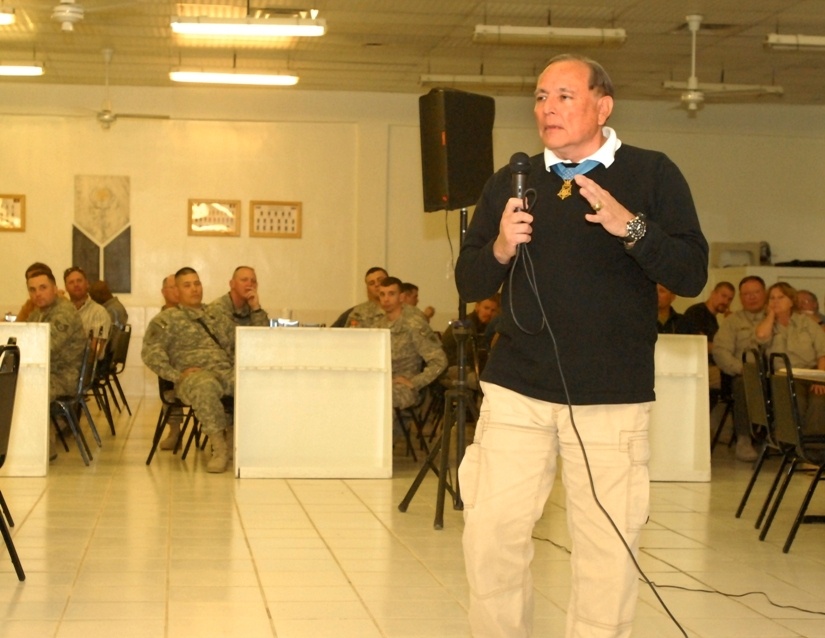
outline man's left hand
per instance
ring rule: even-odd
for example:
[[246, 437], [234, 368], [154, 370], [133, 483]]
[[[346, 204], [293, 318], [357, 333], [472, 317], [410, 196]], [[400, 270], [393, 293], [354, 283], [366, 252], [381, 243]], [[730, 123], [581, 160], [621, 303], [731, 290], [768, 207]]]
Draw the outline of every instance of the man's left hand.
[[627, 235], [627, 222], [634, 219], [636, 215], [630, 212], [607, 191], [599, 186], [596, 182], [584, 175], [576, 175], [574, 179], [580, 188], [580, 193], [588, 202], [594, 212], [585, 215], [585, 219], [590, 222], [601, 224], [607, 232], [621, 239]]

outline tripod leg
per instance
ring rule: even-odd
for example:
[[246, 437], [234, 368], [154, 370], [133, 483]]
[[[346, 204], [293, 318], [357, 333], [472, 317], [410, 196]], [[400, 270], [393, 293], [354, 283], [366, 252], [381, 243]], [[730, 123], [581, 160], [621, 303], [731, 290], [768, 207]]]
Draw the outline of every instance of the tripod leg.
[[415, 478], [404, 498], [398, 506], [399, 511], [406, 512], [410, 503], [411, 502], [427, 473], [432, 468], [437, 475], [438, 472], [433, 462], [440, 450], [441, 445], [441, 441], [437, 441], [432, 447], [430, 452]]

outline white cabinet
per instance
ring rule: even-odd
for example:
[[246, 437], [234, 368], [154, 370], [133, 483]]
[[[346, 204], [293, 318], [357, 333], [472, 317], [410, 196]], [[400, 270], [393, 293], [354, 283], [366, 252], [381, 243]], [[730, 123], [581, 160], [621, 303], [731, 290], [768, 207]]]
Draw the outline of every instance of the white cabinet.
[[682, 481], [705, 482], [711, 479], [710, 455], [709, 404], [706, 337], [690, 335], [659, 335], [655, 352], [655, 383], [656, 401], [651, 412], [650, 429], [651, 458], [649, 466], [651, 481]]
[[0, 342], [4, 344], [8, 342], [9, 337], [16, 337], [21, 359], [17, 384], [14, 410], [6, 461], [0, 471], [0, 476], [17, 477], [46, 476], [48, 467], [49, 395], [50, 327], [49, 323], [1, 323], [0, 324]]
[[261, 328], [249, 327], [236, 330], [236, 384], [235, 403], [236, 437], [235, 474], [241, 478], [389, 478], [392, 474], [391, 356], [389, 330], [317, 328]]

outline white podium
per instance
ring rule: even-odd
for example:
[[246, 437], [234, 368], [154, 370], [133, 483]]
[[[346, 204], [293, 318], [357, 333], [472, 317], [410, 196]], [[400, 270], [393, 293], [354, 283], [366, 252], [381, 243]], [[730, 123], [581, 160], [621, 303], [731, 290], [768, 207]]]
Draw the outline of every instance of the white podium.
[[239, 327], [236, 331], [235, 427], [236, 431], [235, 475], [240, 478], [388, 478], [392, 476], [391, 354], [389, 331], [368, 329]]
[[708, 482], [711, 477], [708, 375], [706, 337], [701, 335], [659, 335], [655, 351], [655, 383], [656, 401], [651, 413], [649, 438], [651, 449], [649, 468], [651, 481], [669, 481]]
[[46, 323], [12, 323], [0, 322], [0, 342], [6, 344], [10, 336], [16, 338], [21, 357], [13, 418], [6, 461], [0, 471], [0, 476], [17, 477], [46, 476], [48, 467], [49, 390], [50, 326]]

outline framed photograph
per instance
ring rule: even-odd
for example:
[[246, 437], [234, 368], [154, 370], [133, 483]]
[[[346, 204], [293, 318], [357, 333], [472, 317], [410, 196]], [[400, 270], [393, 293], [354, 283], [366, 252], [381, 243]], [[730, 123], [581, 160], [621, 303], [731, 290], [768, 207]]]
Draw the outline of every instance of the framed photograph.
[[241, 224], [240, 218], [241, 212], [241, 202], [237, 200], [226, 200], [201, 198], [188, 200], [188, 234], [199, 236], [239, 236]]
[[263, 201], [250, 201], [250, 237], [290, 238], [300, 238], [302, 230], [302, 202]]
[[0, 194], [0, 231], [16, 231], [21, 232], [25, 230], [25, 195], [14, 195]]

